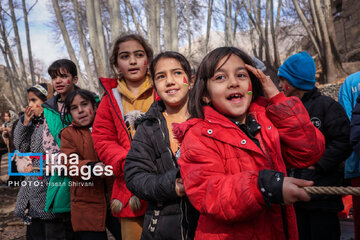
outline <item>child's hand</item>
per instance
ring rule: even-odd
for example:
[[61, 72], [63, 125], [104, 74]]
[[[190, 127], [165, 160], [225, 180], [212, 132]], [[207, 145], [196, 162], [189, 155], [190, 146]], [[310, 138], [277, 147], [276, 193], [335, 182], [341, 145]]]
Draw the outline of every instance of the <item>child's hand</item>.
[[309, 186], [313, 185], [313, 182], [311, 181], [289, 177], [285, 177], [284, 180], [282, 189], [283, 191], [283, 199], [285, 204], [288, 205], [292, 204], [298, 201], [310, 201], [310, 197], [301, 187]]
[[34, 116], [34, 112], [30, 106], [27, 106], [24, 110], [24, 121], [23, 125], [26, 126], [27, 126], [33, 117]]
[[185, 192], [182, 178], [176, 178], [175, 183], [175, 188], [176, 194], [180, 197], [181, 197], [185, 195]]
[[266, 97], [269, 99], [275, 96], [279, 93], [279, 91], [269, 76], [267, 76], [259, 69], [257, 69], [250, 65], [246, 64], [245, 65], [246, 69], [253, 73], [259, 80], [261, 83], [263, 87]]

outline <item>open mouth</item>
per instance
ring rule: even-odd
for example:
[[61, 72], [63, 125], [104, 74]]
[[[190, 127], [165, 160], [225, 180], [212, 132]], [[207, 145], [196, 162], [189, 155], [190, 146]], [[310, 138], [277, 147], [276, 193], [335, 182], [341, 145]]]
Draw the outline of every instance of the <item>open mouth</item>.
[[172, 95], [177, 93], [178, 91], [178, 89], [169, 89], [171, 90], [167, 90], [166, 93]]
[[141, 69], [138, 68], [132, 68], [128, 70], [129, 72], [133, 74], [136, 73]]
[[234, 94], [230, 94], [226, 99], [230, 101], [236, 101], [234, 102], [239, 101], [243, 98], [243, 95], [239, 93], [232, 93]]

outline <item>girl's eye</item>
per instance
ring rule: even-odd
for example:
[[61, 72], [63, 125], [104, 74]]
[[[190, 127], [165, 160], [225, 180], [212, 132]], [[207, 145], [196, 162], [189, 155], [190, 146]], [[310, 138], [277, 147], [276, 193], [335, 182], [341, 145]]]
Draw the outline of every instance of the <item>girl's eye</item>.
[[122, 59], [126, 59], [130, 56], [126, 54], [127, 55], [123, 54], [125, 55], [120, 55], [120, 58]]
[[157, 75], [156, 78], [156, 80], [162, 79], [166, 77], [163, 75]]
[[221, 75], [217, 75], [219, 76], [215, 76], [215, 80], [221, 80], [225, 79], [225, 76]]
[[77, 107], [75, 106], [71, 106], [70, 109], [71, 111], [77, 109]]
[[174, 72], [174, 75], [181, 75], [183, 73], [181, 71], [178, 71]]
[[242, 73], [238, 73], [240, 74], [236, 75], [240, 78], [244, 78], [248, 76], [247, 75]]
[[143, 53], [137, 53], [136, 56], [137, 57], [141, 58], [145, 56], [144, 55]]

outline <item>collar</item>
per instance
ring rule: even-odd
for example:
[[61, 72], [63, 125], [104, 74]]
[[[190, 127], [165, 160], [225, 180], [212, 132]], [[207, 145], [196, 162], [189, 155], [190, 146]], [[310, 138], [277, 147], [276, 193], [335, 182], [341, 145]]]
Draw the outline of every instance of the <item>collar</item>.
[[141, 97], [144, 93], [153, 88], [152, 82], [149, 76], [146, 76], [145, 80], [140, 87], [138, 95], [136, 96], [129, 90], [126, 84], [125, 79], [122, 78], [118, 80], [118, 83], [117, 88], [119, 92], [122, 96], [124, 96], [130, 100], [132, 102], [136, 100]]

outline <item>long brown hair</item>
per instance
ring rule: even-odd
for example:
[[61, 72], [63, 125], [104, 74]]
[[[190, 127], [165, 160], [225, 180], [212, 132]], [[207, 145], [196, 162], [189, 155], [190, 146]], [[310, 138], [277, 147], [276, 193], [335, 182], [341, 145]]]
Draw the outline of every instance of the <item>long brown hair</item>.
[[[208, 104], [203, 99], [204, 97], [208, 97], [209, 95], [207, 87], [207, 81], [215, 75], [216, 67], [220, 60], [227, 56], [226, 61], [222, 64], [225, 64], [233, 53], [244, 61], [244, 63], [253, 66], [255, 66], [249, 55], [243, 51], [237, 48], [233, 47], [221, 47], [214, 50], [207, 54], [199, 65], [193, 89], [190, 93], [188, 105], [188, 111], [192, 118], [204, 118], [203, 107]], [[261, 84], [259, 80], [249, 70], [249, 74], [252, 85], [253, 93], [252, 101], [256, 99], [259, 96], [263, 96], [263, 89]]]
[[137, 34], [124, 34], [126, 35], [121, 35], [114, 41], [111, 53], [109, 60], [113, 71], [116, 75], [117, 73], [116, 69], [118, 62], [117, 64], [117, 59], [119, 48], [120, 43], [121, 43], [132, 40], [139, 42], [143, 47], [147, 56], [149, 62], [152, 60], [153, 56], [153, 51], [151, 47], [147, 41], [141, 36]]

